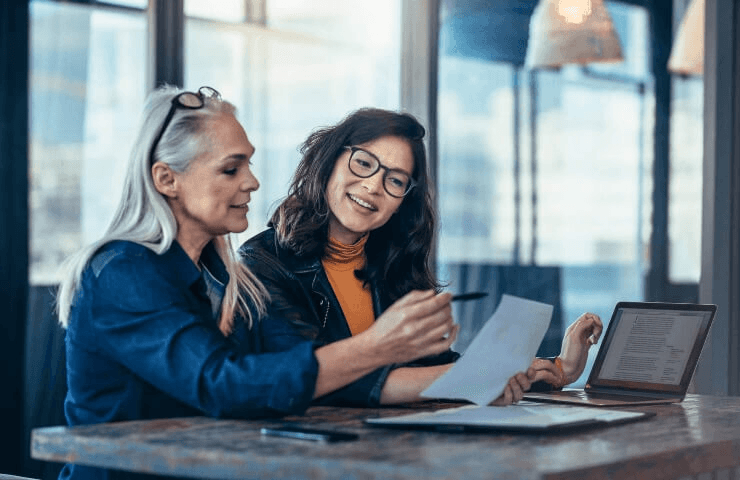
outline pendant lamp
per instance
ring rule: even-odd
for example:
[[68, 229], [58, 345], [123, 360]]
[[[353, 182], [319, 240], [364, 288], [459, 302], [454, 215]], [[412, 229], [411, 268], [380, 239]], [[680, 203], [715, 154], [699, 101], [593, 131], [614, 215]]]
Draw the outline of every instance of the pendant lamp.
[[679, 74], [703, 74], [704, 58], [704, 34], [705, 0], [692, 0], [682, 20], [673, 44], [667, 67], [669, 71]]
[[583, 64], [594, 62], [615, 62], [623, 60], [620, 43], [610, 16], [602, 0], [540, 0], [534, 10], [530, 21], [529, 38], [525, 65], [531, 68], [556, 67], [573, 63]]

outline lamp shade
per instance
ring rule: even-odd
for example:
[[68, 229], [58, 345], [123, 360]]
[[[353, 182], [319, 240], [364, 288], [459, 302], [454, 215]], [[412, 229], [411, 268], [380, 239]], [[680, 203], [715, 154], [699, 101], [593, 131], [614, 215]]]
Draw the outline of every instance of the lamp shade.
[[534, 11], [530, 21], [530, 30], [525, 65], [531, 68], [548, 67], [556, 67], [571, 63], [614, 62], [623, 60], [622, 49], [611, 18], [602, 0], [540, 0]]
[[683, 18], [674, 41], [668, 63], [668, 70], [674, 73], [683, 74], [703, 74], [704, 58], [704, 30], [705, 8], [705, 0], [692, 0]]

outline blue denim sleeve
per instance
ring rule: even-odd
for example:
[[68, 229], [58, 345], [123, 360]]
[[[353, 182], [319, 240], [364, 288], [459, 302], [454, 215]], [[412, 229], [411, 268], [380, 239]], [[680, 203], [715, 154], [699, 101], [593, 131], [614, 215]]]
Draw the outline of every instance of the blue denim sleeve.
[[95, 344], [110, 357], [159, 390], [211, 416], [244, 418], [268, 415], [301, 413], [309, 406], [313, 396], [318, 369], [312, 343], [308, 341], [294, 341], [285, 350], [274, 352], [246, 352], [227, 339], [205, 319], [192, 300], [193, 296], [148, 262], [116, 256], [95, 276], [90, 274], [81, 294], [93, 296], [87, 302], [91, 310], [89, 315], [77, 315], [76, 320], [83, 323], [71, 329], [74, 336], [88, 336], [86, 344]]
[[[335, 391], [316, 399], [314, 403], [320, 405], [351, 406], [364, 407], [374, 407], [380, 405], [381, 391], [392, 366], [387, 366], [376, 370], [345, 386]], [[263, 334], [265, 349], [269, 351], [278, 351], [287, 350], [300, 341], [305, 341], [305, 337], [287, 321], [273, 313], [267, 316], [262, 323]], [[319, 342], [314, 342], [315, 349], [324, 345]]]

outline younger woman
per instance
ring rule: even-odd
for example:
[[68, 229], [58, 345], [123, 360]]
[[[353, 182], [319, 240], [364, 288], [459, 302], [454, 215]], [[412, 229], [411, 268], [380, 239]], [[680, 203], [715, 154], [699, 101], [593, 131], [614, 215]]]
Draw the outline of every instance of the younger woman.
[[[270, 293], [269, 311], [288, 320], [306, 338], [323, 345], [348, 339], [362, 338], [390, 316], [412, 316], [416, 312], [412, 299], [440, 299], [449, 303], [449, 294], [443, 293], [430, 264], [436, 224], [436, 217], [423, 139], [425, 130], [413, 116], [380, 109], [360, 109], [334, 126], [317, 130], [303, 143], [301, 159], [287, 197], [274, 212], [268, 229], [247, 241], [240, 249], [244, 262], [258, 277]], [[449, 368], [458, 355], [449, 350], [411, 363], [389, 365], [376, 370], [319, 401], [332, 404], [373, 405], [420, 400], [420, 392]], [[533, 380], [545, 380], [557, 386], [574, 381], [584, 369], [589, 347], [597, 341], [601, 331], [601, 322], [597, 315], [585, 314], [566, 332], [563, 351], [557, 362], [537, 361], [527, 374], [521, 373], [511, 378], [498, 403], [518, 402]], [[428, 333], [438, 336], [444, 332], [436, 330]], [[363, 353], [357, 352], [354, 359], [360, 360]]]

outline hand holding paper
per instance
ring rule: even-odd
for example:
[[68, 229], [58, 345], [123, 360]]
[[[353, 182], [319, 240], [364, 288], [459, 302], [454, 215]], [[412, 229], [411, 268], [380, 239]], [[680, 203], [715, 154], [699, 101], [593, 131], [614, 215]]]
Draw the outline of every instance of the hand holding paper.
[[487, 405], [501, 394], [510, 377], [519, 372], [526, 371], [543, 339], [551, 318], [553, 306], [508, 295], [503, 295], [500, 304], [471, 343], [464, 354], [448, 371], [421, 393], [425, 397], [469, 400], [479, 405]]

